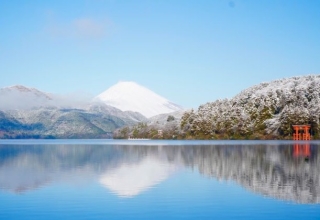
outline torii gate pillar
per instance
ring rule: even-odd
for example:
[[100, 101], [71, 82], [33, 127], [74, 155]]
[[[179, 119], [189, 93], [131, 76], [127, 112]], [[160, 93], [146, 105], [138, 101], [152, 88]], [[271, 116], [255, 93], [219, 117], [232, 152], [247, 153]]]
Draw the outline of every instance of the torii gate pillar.
[[309, 132], [311, 125], [292, 125], [292, 126], [294, 130], [293, 136], [293, 140], [310, 140], [311, 138], [310, 132]]

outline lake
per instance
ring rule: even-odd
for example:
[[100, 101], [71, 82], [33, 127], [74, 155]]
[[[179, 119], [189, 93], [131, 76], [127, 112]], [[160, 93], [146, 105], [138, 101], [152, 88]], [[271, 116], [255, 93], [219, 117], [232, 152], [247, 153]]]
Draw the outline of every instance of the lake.
[[200, 219], [320, 219], [320, 142], [315, 141], [305, 142], [281, 141], [159, 141], [137, 140], [0, 140], [0, 219]]

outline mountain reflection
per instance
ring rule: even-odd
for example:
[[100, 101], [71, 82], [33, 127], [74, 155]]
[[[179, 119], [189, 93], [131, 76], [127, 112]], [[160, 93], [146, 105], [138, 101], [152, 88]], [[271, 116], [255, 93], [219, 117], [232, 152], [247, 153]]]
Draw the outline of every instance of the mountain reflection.
[[320, 176], [319, 171], [320, 167], [318, 145], [261, 145], [193, 146], [102, 146], [86, 145], [14, 146], [9, 146], [0, 146], [0, 189], [20, 193], [30, 190], [34, 190], [47, 185], [59, 182], [67, 182], [71, 184], [76, 184], [80, 182], [97, 181], [116, 195], [123, 197], [130, 197], [135, 196], [168, 178], [182, 167], [190, 168], [199, 172], [204, 175], [222, 180], [231, 180], [256, 193], [275, 198], [303, 203], [320, 203]]
[[137, 195], [143, 191], [164, 180], [169, 177], [172, 172], [176, 169], [174, 164], [171, 164], [167, 162], [162, 162], [156, 158], [147, 158], [142, 160], [136, 164], [123, 164], [116, 168], [108, 171], [100, 177], [100, 183], [105, 186], [113, 192], [122, 197], [131, 197]]

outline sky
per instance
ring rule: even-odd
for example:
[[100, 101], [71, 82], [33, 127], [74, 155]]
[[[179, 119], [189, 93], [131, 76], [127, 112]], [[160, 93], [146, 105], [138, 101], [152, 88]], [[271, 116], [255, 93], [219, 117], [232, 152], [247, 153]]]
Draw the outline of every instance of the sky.
[[316, 0], [199, 0], [195, 1], [183, 0], [162, 1], [152, 0], [79, 0], [75, 1], [55, 0], [0, 0], [0, 88], [19, 84], [52, 93], [63, 94], [75, 94], [94, 97], [120, 81], [133, 81], [186, 108], [197, 108], [200, 104], [225, 98], [231, 98], [242, 90], [259, 83], [288, 77], [315, 74], [320, 74], [320, 1]]

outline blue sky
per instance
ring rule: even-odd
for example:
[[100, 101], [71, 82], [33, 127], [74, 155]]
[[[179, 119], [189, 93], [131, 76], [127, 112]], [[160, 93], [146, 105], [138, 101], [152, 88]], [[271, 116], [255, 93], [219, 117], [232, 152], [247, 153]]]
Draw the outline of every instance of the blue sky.
[[78, 92], [82, 94], [97, 95], [119, 81], [134, 81], [183, 106], [196, 108], [201, 104], [221, 98], [230, 98], [245, 88], [263, 82], [287, 77], [320, 73], [320, 1], [270, 0], [228, 0], [192, 1], [184, 0], [162, 1], [86, 0], [69, 1], [61, 0], [31, 0], [27, 1], [9, 0], [0, 0], [0, 88], [17, 84], [38, 88], [43, 91], [62, 94]]

